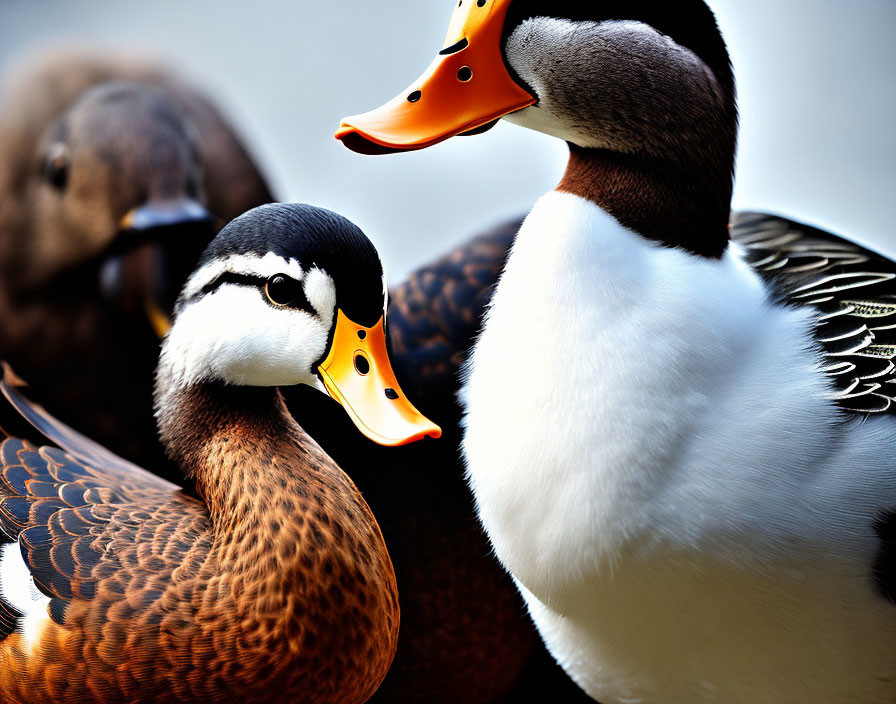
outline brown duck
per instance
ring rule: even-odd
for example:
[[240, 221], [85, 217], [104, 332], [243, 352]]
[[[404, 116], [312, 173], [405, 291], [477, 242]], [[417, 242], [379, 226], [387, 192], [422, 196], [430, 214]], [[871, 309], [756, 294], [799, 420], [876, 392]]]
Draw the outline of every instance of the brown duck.
[[[394, 446], [440, 432], [416, 411], [398, 387], [385, 352], [383, 277], [376, 250], [356, 226], [331, 212], [300, 205], [269, 205], [253, 210], [224, 228], [201, 258], [178, 301], [174, 323], [163, 344], [156, 396], [158, 424], [168, 453], [195, 481], [201, 500], [115, 456], [25, 401], [8, 371], [0, 387], [9, 402], [0, 416], [5, 435], [0, 451], [0, 699], [5, 702], [364, 702], [384, 678], [396, 648], [398, 607], [394, 573], [377, 524], [355, 486], [289, 416], [276, 386], [305, 384], [337, 398], [365, 435]], [[11, 428], [23, 416], [57, 447], [34, 445]]]
[[237, 136], [214, 106], [194, 90], [156, 66], [122, 57], [63, 53], [29, 64], [8, 80], [0, 113], [0, 353], [26, 378], [33, 380], [33, 392], [52, 412], [122, 455], [176, 478], [178, 472], [165, 463], [157, 442], [151, 404], [152, 376], [158, 356], [157, 337], [146, 316], [170, 307], [199, 255], [219, 227], [246, 210], [271, 200], [268, 188]]

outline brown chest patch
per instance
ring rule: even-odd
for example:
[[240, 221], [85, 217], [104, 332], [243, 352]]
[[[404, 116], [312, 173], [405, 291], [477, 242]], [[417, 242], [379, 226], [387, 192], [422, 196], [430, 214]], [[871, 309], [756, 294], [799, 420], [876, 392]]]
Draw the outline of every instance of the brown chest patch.
[[730, 164], [712, 168], [695, 165], [689, 168], [674, 161], [599, 149], [586, 149], [570, 144], [570, 157], [566, 171], [557, 189], [590, 200], [614, 217], [624, 226], [644, 237], [670, 247], [679, 248], [700, 256], [720, 258], [727, 248], [729, 211], [732, 188]]

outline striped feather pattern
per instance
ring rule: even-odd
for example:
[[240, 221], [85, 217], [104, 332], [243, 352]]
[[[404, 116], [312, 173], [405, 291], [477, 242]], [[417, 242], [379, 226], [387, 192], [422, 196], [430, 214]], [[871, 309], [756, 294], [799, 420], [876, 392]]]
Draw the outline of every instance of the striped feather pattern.
[[834, 381], [838, 390], [837, 401], [846, 410], [865, 414], [894, 412], [896, 396], [896, 262], [824, 231], [783, 218], [757, 213], [744, 213], [733, 216], [732, 239], [742, 249], [744, 258], [763, 278], [776, 298], [790, 305], [811, 307], [819, 313], [815, 336], [824, 357], [823, 369]]

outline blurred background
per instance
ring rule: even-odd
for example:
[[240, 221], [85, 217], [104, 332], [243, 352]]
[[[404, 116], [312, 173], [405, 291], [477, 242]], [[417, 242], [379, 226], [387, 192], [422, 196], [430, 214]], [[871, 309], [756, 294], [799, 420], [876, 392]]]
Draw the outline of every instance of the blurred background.
[[[486, 226], [524, 211], [561, 177], [567, 150], [559, 141], [504, 123], [484, 137], [452, 140], [424, 152], [376, 158], [354, 155], [331, 137], [342, 116], [374, 108], [412, 83], [440, 47], [452, 8], [450, 2], [413, 0], [316, 2], [305, 0], [156, 0], [142, 3], [105, 0], [0, 0], [0, 74], [45, 48], [63, 46], [122, 49], [158, 57], [180, 71], [218, 102], [248, 142], [280, 199], [310, 202], [337, 210], [357, 222], [379, 246], [392, 281]], [[889, 0], [711, 0], [732, 53], [739, 87], [742, 126], [734, 206], [776, 212], [842, 233], [892, 256], [896, 255], [896, 236], [889, 207], [896, 192], [896, 41], [896, 2]]]

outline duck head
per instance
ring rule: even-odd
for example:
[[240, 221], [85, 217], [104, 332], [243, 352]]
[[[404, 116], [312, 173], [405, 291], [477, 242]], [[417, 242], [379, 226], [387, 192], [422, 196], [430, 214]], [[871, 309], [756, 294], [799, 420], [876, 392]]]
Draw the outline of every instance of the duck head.
[[190, 276], [176, 305], [174, 322], [164, 341], [160, 360], [157, 405], [164, 416], [164, 393], [203, 383], [264, 387], [309, 385], [338, 401], [364, 435], [382, 445], [399, 445], [442, 434], [440, 428], [421, 415], [400, 390], [388, 357], [385, 324], [387, 296], [382, 266], [375, 248], [359, 228], [335, 213], [306, 205], [272, 204], [251, 210], [228, 224], [202, 254], [197, 270]]
[[24, 281], [26, 286], [42, 286], [65, 271], [99, 261], [98, 283], [106, 299], [125, 314], [148, 312], [157, 314], [172, 306], [180, 288], [214, 233], [212, 216], [205, 210], [198, 136], [195, 127], [164, 91], [147, 83], [109, 82], [87, 89], [44, 134], [40, 144], [36, 168], [27, 195], [31, 202], [32, 234]]
[[[617, 217], [622, 223], [652, 239], [662, 239], [669, 228], [680, 230], [675, 243], [708, 256], [720, 256], [726, 246], [737, 128], [737, 112], [733, 74], [727, 50], [713, 14], [702, 0], [684, 0], [674, 3], [651, 0], [556, 0], [457, 0], [445, 44], [425, 73], [399, 96], [376, 110], [344, 119], [336, 135], [350, 149], [371, 155], [426, 148], [455, 135], [469, 135], [487, 130], [500, 118], [568, 141], [573, 157], [561, 190], [580, 191]], [[650, 198], [628, 202], [645, 194]]]
[[[580, 146], [622, 150], [660, 150], [671, 137], [688, 138], [707, 117], [702, 113], [734, 108], [733, 78], [729, 58], [713, 14], [701, 0], [665, 4], [656, 0], [595, 0], [591, 2], [528, 0], [457, 0], [444, 46], [424, 74], [399, 96], [377, 110], [344, 119], [336, 135], [350, 148], [363, 153], [384, 153], [425, 148], [455, 135], [484, 132], [500, 117]], [[698, 112], [685, 120], [679, 105]]]

